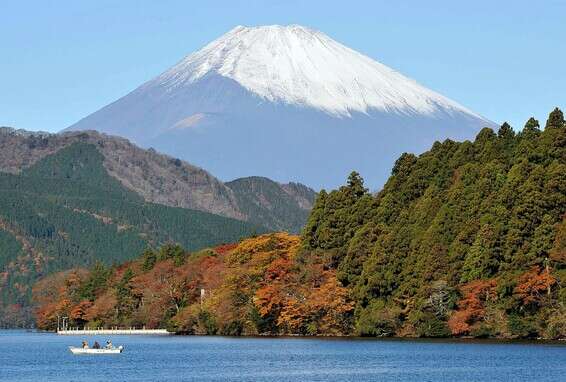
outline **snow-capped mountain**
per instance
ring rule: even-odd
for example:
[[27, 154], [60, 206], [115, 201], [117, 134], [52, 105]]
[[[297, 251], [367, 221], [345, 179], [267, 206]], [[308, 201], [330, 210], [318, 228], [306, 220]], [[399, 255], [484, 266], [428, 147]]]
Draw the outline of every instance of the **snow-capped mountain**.
[[359, 170], [372, 187], [379, 186], [387, 177], [396, 157], [404, 151], [421, 152], [436, 140], [445, 138], [462, 139], [473, 137], [482, 126], [493, 126], [491, 122], [451, 100], [422, 86], [390, 68], [335, 41], [323, 33], [297, 25], [289, 26], [237, 27], [181, 61], [170, 69], [122, 98], [74, 124], [68, 129], [77, 130], [91, 129], [127, 137], [144, 146], [151, 146], [204, 167], [224, 179], [253, 175], [269, 176], [281, 181], [298, 181], [317, 187], [332, 187], [341, 184], [351, 170]]
[[404, 113], [432, 114], [439, 108], [478, 116], [454, 102], [421, 86], [391, 69], [333, 40], [324, 34], [301, 26], [294, 25], [289, 27], [275, 26], [248, 28], [239, 26], [197, 52], [188, 56], [172, 68], [148, 84], [148, 86], [160, 85], [172, 89], [188, 86], [212, 72], [232, 79], [251, 92], [270, 102], [281, 102], [315, 108], [336, 116], [351, 116], [350, 112], [366, 113], [371, 109]]

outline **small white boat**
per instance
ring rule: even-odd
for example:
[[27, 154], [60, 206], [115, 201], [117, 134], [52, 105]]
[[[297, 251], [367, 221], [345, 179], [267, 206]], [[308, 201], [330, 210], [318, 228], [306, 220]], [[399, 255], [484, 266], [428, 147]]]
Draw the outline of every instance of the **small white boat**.
[[90, 348], [77, 347], [69, 346], [69, 350], [74, 354], [119, 354], [123, 352], [124, 348], [123, 346], [114, 347], [110, 348]]

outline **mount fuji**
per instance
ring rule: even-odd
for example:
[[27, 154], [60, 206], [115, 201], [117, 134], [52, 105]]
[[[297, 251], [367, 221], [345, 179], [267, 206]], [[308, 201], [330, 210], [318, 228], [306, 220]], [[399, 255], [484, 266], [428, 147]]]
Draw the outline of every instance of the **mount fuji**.
[[297, 25], [275, 26], [254, 27], [238, 26], [200, 50], [187, 56], [173, 67], [116, 101], [70, 126], [67, 130], [94, 130], [125, 137], [144, 147], [151, 147], [205, 168], [224, 180], [253, 175], [262, 175], [281, 181], [297, 181], [317, 188], [334, 187], [342, 183], [350, 171], [356, 170], [364, 176], [370, 187], [375, 188], [384, 183], [396, 158], [403, 152], [422, 152], [436, 140], [472, 138], [483, 126], [495, 126], [492, 122], [386, 66], [337, 42], [321, 32]]

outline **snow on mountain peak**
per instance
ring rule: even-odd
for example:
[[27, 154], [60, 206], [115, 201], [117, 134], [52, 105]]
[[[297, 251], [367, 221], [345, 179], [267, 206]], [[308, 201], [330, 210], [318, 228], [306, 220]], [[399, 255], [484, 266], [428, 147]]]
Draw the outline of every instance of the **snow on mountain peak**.
[[350, 112], [367, 113], [373, 109], [402, 114], [420, 114], [433, 115], [440, 109], [446, 112], [460, 112], [482, 118], [453, 101], [420, 85], [390, 68], [337, 42], [321, 32], [299, 25], [279, 26], [281, 25], [250, 27], [238, 26], [198, 51], [191, 54], [148, 84], [164, 86], [172, 91], [176, 88], [191, 84], [210, 74], [217, 74], [231, 79], [258, 96], [272, 102], [281, 102], [299, 106], [315, 108], [335, 116], [350, 116]]

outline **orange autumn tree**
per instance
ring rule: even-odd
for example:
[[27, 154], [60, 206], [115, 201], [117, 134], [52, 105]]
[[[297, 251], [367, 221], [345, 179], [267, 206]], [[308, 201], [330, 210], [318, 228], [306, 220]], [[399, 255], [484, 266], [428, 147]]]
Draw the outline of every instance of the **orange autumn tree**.
[[114, 292], [109, 290], [97, 297], [97, 298], [85, 312], [83, 318], [91, 325], [105, 327], [118, 326], [118, 322], [116, 319], [116, 310], [117, 300]]
[[283, 334], [340, 335], [347, 334], [351, 329], [351, 315], [354, 305], [349, 296], [349, 292], [337, 279], [335, 270], [329, 270], [315, 259], [312, 263], [297, 265], [296, 258], [297, 247], [288, 255], [273, 261], [265, 271], [262, 287], [257, 290], [254, 300], [259, 312], [264, 318], [272, 320], [276, 323], [278, 332]]
[[490, 280], [477, 280], [466, 284], [461, 287], [462, 298], [458, 301], [457, 305], [458, 309], [451, 315], [448, 321], [448, 325], [453, 335], [458, 336], [469, 334], [474, 325], [485, 317], [486, 309], [486, 302], [493, 301], [496, 297], [496, 280], [492, 279]]
[[[351, 332], [351, 314], [354, 308], [354, 304], [349, 295], [349, 291], [343, 287], [336, 277], [336, 271], [322, 271], [319, 284], [311, 282], [303, 284], [299, 282], [293, 283], [280, 288], [280, 292], [275, 294], [276, 304], [270, 302], [272, 307], [277, 306], [279, 310], [277, 321], [278, 327], [284, 334], [335, 335], [343, 335]], [[257, 300], [258, 305], [269, 301], [264, 296], [265, 290], [258, 290], [258, 295], [264, 298]]]
[[288, 267], [284, 264], [299, 245], [299, 237], [283, 233], [273, 233], [244, 240], [226, 253], [225, 262], [226, 267], [221, 286], [211, 292], [212, 296], [206, 300], [204, 308], [214, 316], [219, 332], [225, 334], [255, 334], [269, 332], [274, 332], [271, 318], [262, 318], [259, 307], [254, 302], [257, 290], [264, 286], [266, 274], [273, 273], [272, 278], [278, 277], [275, 273]]
[[151, 327], [162, 327], [168, 324], [168, 320], [178, 314], [186, 306], [196, 301], [198, 297], [198, 289], [200, 273], [194, 271], [191, 261], [179, 266], [175, 264], [173, 258], [157, 262], [151, 271], [135, 276], [132, 280], [132, 294], [138, 297], [139, 303], [131, 318], [135, 324]]
[[82, 282], [86, 279], [88, 272], [82, 268], [73, 270], [56, 273], [45, 278], [36, 283], [32, 290], [32, 297], [35, 307], [36, 320], [38, 328], [55, 330], [57, 324], [57, 316], [69, 316], [73, 306], [73, 299]]
[[534, 307], [542, 304], [544, 295], [550, 296], [552, 287], [556, 284], [556, 278], [552, 276], [548, 268], [542, 270], [537, 265], [519, 277], [518, 284], [515, 288], [514, 291], [515, 296], [521, 301], [524, 306], [529, 307]]
[[260, 314], [264, 317], [270, 315], [277, 316], [285, 304], [285, 300], [291, 295], [291, 291], [286, 289], [295, 281], [291, 272], [293, 262], [287, 255], [272, 261], [265, 270], [262, 279], [262, 286], [256, 292], [254, 298], [254, 302], [258, 309]]
[[77, 324], [82, 325], [89, 320], [86, 319], [88, 309], [94, 304], [92, 302], [87, 300], [83, 300], [77, 304], [72, 307], [69, 313], [69, 317], [77, 323]]
[[279, 330], [285, 333], [294, 333], [299, 332], [307, 316], [306, 307], [304, 303], [305, 297], [304, 288], [301, 288], [295, 274], [291, 272], [294, 262], [289, 255], [275, 260], [268, 266], [263, 275], [262, 285], [256, 292], [254, 296], [254, 303], [262, 317], [267, 320], [275, 323], [276, 327], [270, 329], [275, 332]]
[[354, 308], [354, 303], [351, 299], [348, 291], [337, 279], [335, 271], [326, 271], [323, 275], [324, 282], [318, 288], [314, 288], [307, 298], [308, 305], [308, 309], [311, 313], [311, 319], [315, 326], [311, 326], [311, 334], [340, 335], [347, 334], [351, 328], [351, 314]]

